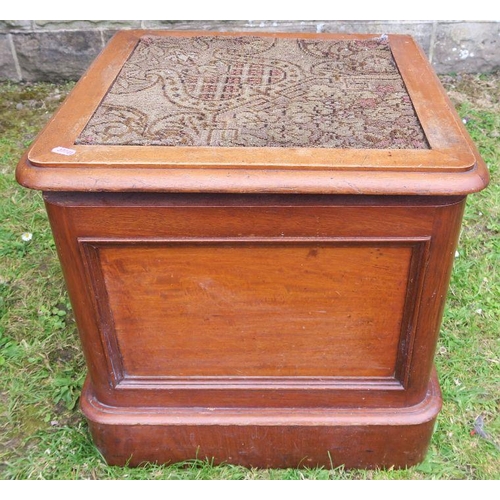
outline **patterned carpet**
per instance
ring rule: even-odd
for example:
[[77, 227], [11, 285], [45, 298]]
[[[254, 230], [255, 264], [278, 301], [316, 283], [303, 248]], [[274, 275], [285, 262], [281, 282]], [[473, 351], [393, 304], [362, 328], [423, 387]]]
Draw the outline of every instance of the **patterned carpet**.
[[427, 149], [428, 144], [392, 55], [387, 39], [357, 40], [337, 40], [259, 37], [250, 35], [241, 37], [223, 36], [175, 37], [143, 36], [114, 83], [78, 139], [77, 144], [242, 147], [298, 147], [380, 149]]

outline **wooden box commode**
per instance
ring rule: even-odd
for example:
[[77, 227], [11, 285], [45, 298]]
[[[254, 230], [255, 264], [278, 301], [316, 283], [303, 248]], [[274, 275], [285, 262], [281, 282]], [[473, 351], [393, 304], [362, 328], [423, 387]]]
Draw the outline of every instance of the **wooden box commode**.
[[433, 357], [466, 196], [487, 186], [488, 172], [421, 50], [409, 36], [128, 31], [115, 35], [20, 162], [16, 175], [20, 183], [43, 192], [88, 366], [88, 376], [80, 402], [96, 444], [110, 464], [139, 464], [144, 461], [173, 462], [197, 457], [256, 467], [338, 466], [355, 467], [405, 467], [422, 461], [442, 402]]

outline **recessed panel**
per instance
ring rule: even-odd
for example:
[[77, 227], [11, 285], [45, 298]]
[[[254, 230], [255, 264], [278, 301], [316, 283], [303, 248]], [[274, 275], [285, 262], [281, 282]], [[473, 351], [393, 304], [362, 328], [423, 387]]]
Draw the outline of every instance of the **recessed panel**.
[[146, 377], [233, 376], [394, 377], [412, 248], [407, 245], [357, 245], [285, 243], [211, 242], [105, 245], [97, 247], [114, 329], [107, 335], [116, 335], [124, 376]]

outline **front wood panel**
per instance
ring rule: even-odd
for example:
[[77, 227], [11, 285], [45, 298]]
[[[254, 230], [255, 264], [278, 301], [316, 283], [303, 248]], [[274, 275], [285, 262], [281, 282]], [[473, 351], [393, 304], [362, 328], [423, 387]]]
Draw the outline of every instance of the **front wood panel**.
[[[124, 378], [216, 376], [235, 377], [301, 376], [324, 377], [394, 377], [410, 267], [414, 243], [398, 242], [292, 241], [219, 241], [110, 243], [90, 244], [96, 274], [102, 274], [105, 289], [98, 292], [101, 310], [113, 311], [106, 323], [113, 325], [109, 333], [118, 346]], [[109, 300], [109, 309], [101, 303]]]
[[[305, 407], [334, 406], [399, 407], [420, 402], [425, 395], [446, 283], [458, 230], [463, 200], [413, 199], [377, 197], [314, 197], [182, 196], [110, 194], [46, 194], [48, 208], [88, 362], [93, 386], [99, 400], [107, 405], [157, 407], [239, 407]], [[204, 248], [204, 252], [228, 246], [237, 249], [265, 248], [274, 250], [273, 266], [283, 265], [279, 250], [304, 247], [326, 249], [335, 257], [336, 249], [357, 248], [359, 252], [374, 248], [398, 252], [408, 269], [403, 298], [399, 296], [400, 311], [395, 362], [390, 349], [383, 351], [386, 373], [396, 365], [391, 375], [285, 375], [282, 371], [276, 375], [214, 375], [214, 365], [208, 375], [145, 374], [133, 370], [151, 363], [151, 351], [130, 344], [134, 339], [130, 329], [125, 335], [130, 347], [123, 349], [115, 323], [116, 307], [111, 303], [134, 305], [140, 295], [148, 292], [148, 286], [132, 280], [122, 289], [127, 293], [135, 288], [135, 298], [121, 298], [107, 287], [103, 262], [117, 250], [133, 261], [137, 250], [147, 249], [159, 256], [164, 250], [180, 256], [188, 248]], [[319, 365], [311, 354], [313, 347], [307, 345], [311, 373], [319, 373], [327, 364]], [[389, 257], [379, 269], [390, 281], [395, 261]], [[381, 277], [377, 288], [388, 304], [394, 300]], [[387, 316], [387, 304], [380, 300], [379, 305], [369, 306]], [[337, 368], [344, 369], [344, 361], [332, 351]], [[134, 368], [127, 365], [126, 356], [133, 357], [139, 357]], [[350, 366], [355, 367], [352, 351], [344, 349]], [[147, 323], [151, 311], [145, 307], [139, 312]], [[359, 253], [360, 269], [366, 267], [365, 254]], [[188, 272], [199, 272], [202, 267], [199, 263]], [[354, 305], [364, 307], [365, 303], [361, 301]], [[235, 280], [241, 280], [236, 269]], [[389, 336], [381, 341], [395, 340]], [[368, 368], [363, 359], [362, 369]], [[203, 358], [204, 350], [197, 352]]]

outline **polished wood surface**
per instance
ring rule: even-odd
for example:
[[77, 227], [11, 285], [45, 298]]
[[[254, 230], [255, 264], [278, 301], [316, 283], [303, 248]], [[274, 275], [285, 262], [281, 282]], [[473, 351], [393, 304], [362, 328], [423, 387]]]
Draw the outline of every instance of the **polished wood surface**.
[[[464, 202], [464, 198], [224, 195], [107, 194], [45, 193], [47, 207], [90, 366], [94, 389], [99, 400], [109, 405], [196, 406], [254, 406], [260, 400], [271, 406], [318, 406], [335, 404], [347, 406], [403, 406], [420, 402], [425, 397]], [[258, 365], [261, 359], [269, 362], [281, 353], [284, 373]], [[213, 337], [220, 352], [218, 361], [215, 350], [202, 336]], [[298, 334], [309, 326], [310, 343]], [[372, 346], [369, 359], [364, 341]], [[169, 351], [177, 347], [169, 364]], [[227, 303], [228, 297], [235, 302], [233, 309]]]
[[348, 410], [335, 408], [308, 409], [284, 408], [277, 410], [259, 407], [241, 410], [220, 409], [212, 408], [195, 411], [183, 409], [142, 412], [136, 409], [109, 408], [104, 406], [94, 397], [90, 383], [86, 383], [82, 399], [82, 407], [89, 420], [90, 428], [96, 444], [110, 464], [137, 466], [145, 462], [172, 463], [196, 458], [214, 463], [235, 463], [248, 467], [275, 468], [320, 467], [372, 468], [407, 467], [423, 461], [434, 427], [436, 416], [441, 407], [441, 397], [435, 373], [430, 381], [425, 399], [417, 405], [402, 409], [369, 410], [365, 408]]
[[[127, 377], [212, 376], [347, 376], [390, 377], [394, 374], [412, 250], [411, 245], [394, 242], [353, 244], [317, 239], [310, 242], [281, 239], [245, 240], [198, 240], [193, 241], [141, 242], [118, 245], [95, 245], [114, 323], [116, 339], [122, 358], [122, 368]], [[144, 362], [154, 358], [154, 364]]]

